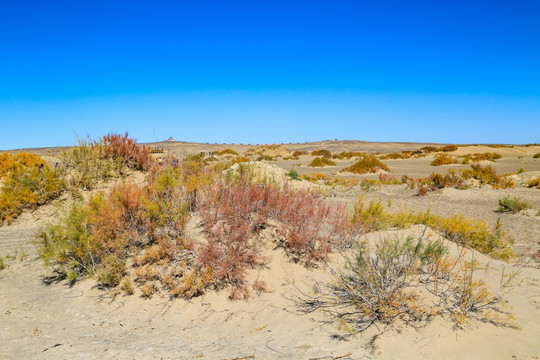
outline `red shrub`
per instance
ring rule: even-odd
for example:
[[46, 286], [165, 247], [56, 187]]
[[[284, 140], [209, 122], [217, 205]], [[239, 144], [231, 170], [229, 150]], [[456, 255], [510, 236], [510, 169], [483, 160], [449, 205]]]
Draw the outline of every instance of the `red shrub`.
[[104, 136], [105, 154], [112, 156], [117, 156], [125, 159], [129, 166], [141, 170], [148, 170], [152, 164], [153, 160], [150, 149], [145, 146], [137, 144], [135, 139], [129, 138], [127, 131], [124, 136], [118, 134], [112, 133]]

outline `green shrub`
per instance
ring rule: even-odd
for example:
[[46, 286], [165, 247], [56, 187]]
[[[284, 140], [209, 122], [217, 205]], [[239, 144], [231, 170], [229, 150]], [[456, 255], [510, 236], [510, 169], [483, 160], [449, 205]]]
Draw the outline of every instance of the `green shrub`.
[[513, 214], [519, 213], [522, 210], [531, 208], [531, 204], [517, 197], [511, 198], [508, 195], [498, 201], [499, 207], [497, 211], [500, 213], [509, 212]]
[[331, 166], [335, 166], [336, 164], [335, 162], [326, 157], [318, 157], [314, 159], [313, 160], [309, 166], [314, 167], [320, 167]]
[[515, 255], [510, 247], [514, 241], [501, 229], [499, 221], [493, 230], [490, 230], [487, 224], [478, 220], [472, 220], [459, 215], [454, 215], [447, 218], [433, 215], [430, 211], [415, 213], [410, 210], [401, 210], [395, 213], [390, 213], [380, 201], [372, 200], [366, 205], [362, 195], [355, 204], [352, 223], [367, 232], [395, 228], [405, 228], [415, 224], [422, 224], [438, 230], [450, 240], [460, 245], [471, 248], [497, 259], [508, 260]]
[[537, 153], [533, 155], [533, 158], [540, 158], [540, 153]]
[[300, 179], [300, 175], [299, 174], [296, 170], [292, 169], [287, 173], [286, 174], [290, 179], [294, 180], [298, 180]]
[[342, 172], [349, 172], [357, 174], [375, 173], [379, 170], [384, 170], [389, 172], [390, 170], [389, 168], [373, 155], [370, 155], [360, 160], [349, 167], [342, 170]]

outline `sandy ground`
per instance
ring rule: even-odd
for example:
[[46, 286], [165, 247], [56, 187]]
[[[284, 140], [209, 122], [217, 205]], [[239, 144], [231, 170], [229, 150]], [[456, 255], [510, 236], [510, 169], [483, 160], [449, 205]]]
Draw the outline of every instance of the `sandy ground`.
[[[323, 281], [329, 277], [324, 268], [308, 270], [299, 265], [288, 262], [282, 253], [274, 251], [268, 269], [251, 273], [251, 278], [267, 281], [270, 290], [247, 301], [228, 301], [227, 292], [213, 293], [188, 301], [156, 296], [150, 300], [143, 300], [137, 292], [135, 296], [118, 295], [114, 300], [107, 293], [96, 288], [91, 278], [70, 287], [63, 282], [46, 283], [44, 279], [50, 274], [38, 259], [32, 241], [39, 228], [57, 216], [55, 204], [49, 204], [35, 211], [25, 213], [11, 225], [0, 227], [0, 256], [12, 255], [15, 259], [7, 260], [8, 267], [0, 272], [0, 359], [310, 359], [539, 359], [540, 352], [540, 269], [530, 262], [525, 266], [517, 263], [509, 264], [477, 255], [484, 269], [489, 262], [489, 272], [484, 272], [488, 282], [496, 289], [502, 271], [520, 270], [512, 290], [503, 297], [520, 329], [497, 327], [489, 323], [474, 322], [462, 330], [454, 330], [450, 321], [439, 318], [417, 329], [398, 323], [388, 326], [373, 327], [364, 333], [350, 337], [321, 313], [301, 314], [296, 300], [313, 285], [313, 279]], [[421, 197], [413, 196], [417, 192], [402, 185], [385, 185], [368, 192], [365, 196], [392, 201], [391, 208], [407, 207], [416, 210], [430, 209], [435, 213], [443, 215], [459, 214], [482, 219], [493, 225], [499, 217], [504, 229], [516, 239], [515, 250], [522, 256], [532, 253], [540, 239], [540, 216], [535, 215], [540, 207], [540, 190], [519, 187], [507, 190], [479, 189], [460, 190], [446, 189]], [[512, 172], [523, 166], [526, 170], [540, 170], [540, 159], [532, 159], [532, 154], [540, 152], [540, 148], [528, 147], [525, 154], [518, 149], [491, 149], [485, 151], [504, 151], [503, 157], [493, 165], [501, 172]], [[419, 176], [448, 168], [429, 166], [430, 158], [385, 161], [396, 175], [403, 173]], [[334, 151], [374, 151], [387, 152], [418, 148], [418, 144], [395, 144], [376, 147], [372, 142], [359, 149], [360, 143], [343, 143], [333, 149], [334, 142], [323, 142], [310, 145]], [[496, 213], [498, 199], [506, 195], [518, 196], [529, 201], [534, 209], [513, 215]], [[274, 162], [288, 171], [293, 165], [300, 173], [323, 172], [331, 173], [348, 162], [342, 162], [334, 169], [315, 169], [306, 166], [311, 157], [301, 157], [298, 161]], [[329, 201], [341, 201], [352, 207], [361, 190], [357, 188], [333, 189]], [[395, 236], [396, 231], [369, 234], [373, 242], [385, 236]], [[419, 234], [424, 228], [415, 228], [397, 233], [402, 236], [410, 233]], [[198, 144], [193, 152], [204, 151], [206, 144]], [[293, 150], [306, 144], [283, 144]]]

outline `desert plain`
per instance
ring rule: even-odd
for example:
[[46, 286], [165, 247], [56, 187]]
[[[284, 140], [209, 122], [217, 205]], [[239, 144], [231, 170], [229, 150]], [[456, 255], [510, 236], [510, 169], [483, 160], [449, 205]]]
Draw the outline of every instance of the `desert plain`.
[[[268, 285], [265, 291], [253, 294], [246, 300], [230, 300], [228, 290], [212, 291], [190, 299], [175, 298], [159, 290], [150, 299], [142, 297], [138, 288], [133, 295], [117, 294], [97, 286], [94, 278], [89, 277], [70, 285], [64, 280], [48, 281], [52, 271], [39, 259], [34, 243], [36, 235], [43, 226], [57, 220], [59, 207], [70, 200], [65, 196], [31, 210], [26, 210], [13, 221], [0, 227], [0, 256], [6, 258], [6, 266], [0, 273], [0, 359], [337, 359], [539, 359], [540, 352], [540, 189], [528, 186], [529, 181], [540, 176], [539, 145], [523, 146], [507, 146], [465, 145], [447, 153], [455, 157], [478, 153], [498, 153], [501, 157], [493, 162], [481, 161], [514, 181], [512, 187], [472, 186], [466, 189], [443, 187], [418, 197], [418, 190], [403, 183], [390, 184], [379, 181], [382, 172], [359, 175], [339, 172], [354, 163], [356, 159], [334, 159], [335, 165], [318, 168], [310, 166], [313, 151], [326, 150], [332, 153], [357, 152], [380, 155], [413, 151], [438, 144], [400, 143], [382, 143], [328, 140], [320, 142], [281, 144], [274, 149], [284, 149], [290, 154], [265, 153], [270, 159], [260, 159], [262, 163], [309, 177], [315, 173], [322, 174], [321, 180], [297, 180], [296, 186], [318, 193], [329, 203], [352, 209], [359, 196], [384, 203], [391, 212], [406, 208], [416, 212], [429, 210], [436, 215], [446, 217], [458, 215], [481, 220], [493, 228], [499, 219], [502, 230], [514, 239], [512, 246], [515, 256], [509, 261], [498, 260], [469, 249], [462, 250], [434, 229], [416, 225], [403, 229], [393, 228], [361, 234], [358, 238], [375, 243], [383, 238], [423, 235], [446, 242], [451, 253], [463, 251], [466, 257], [475, 256], [479, 273], [494, 290], [501, 285], [504, 274], [515, 273], [511, 283], [501, 296], [501, 301], [512, 318], [510, 326], [474, 319], [458, 327], [444, 315], [412, 324], [398, 318], [390, 323], [376, 323], [361, 332], [348, 331], [324, 311], [303, 311], [302, 301], [311, 296], [314, 284], [329, 281], [331, 269], [342, 264], [347, 250], [333, 252], [325, 263], [313, 268], [290, 261], [280, 249], [264, 249], [269, 259], [265, 267], [251, 270], [248, 276], [249, 281], [262, 280]], [[423, 178], [435, 173], [444, 174], [450, 169], [469, 169], [471, 164], [431, 165], [436, 153], [425, 156], [382, 160], [389, 170], [382, 173], [400, 179], [405, 175], [412, 178]], [[144, 144], [160, 150], [154, 157], [172, 156], [179, 159], [190, 155], [231, 149], [241, 156], [254, 149], [268, 149], [260, 146], [237, 144], [201, 144], [175, 141]], [[497, 212], [499, 200], [505, 197], [516, 197], [528, 203], [529, 207], [516, 213]], [[23, 149], [41, 156], [53, 167], [59, 158], [62, 148]], [[146, 180], [140, 173], [133, 173], [123, 180], [140, 184]], [[92, 191], [107, 191], [111, 184], [102, 184]], [[361, 179], [373, 180], [370, 186], [360, 184]], [[331, 182], [336, 177], [351, 181], [338, 183]], [[292, 158], [295, 151], [306, 153]]]

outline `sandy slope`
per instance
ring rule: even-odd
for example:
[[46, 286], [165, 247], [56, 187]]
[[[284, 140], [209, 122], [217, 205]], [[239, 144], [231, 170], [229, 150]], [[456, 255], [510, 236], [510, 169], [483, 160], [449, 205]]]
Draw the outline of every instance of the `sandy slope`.
[[[168, 359], [330, 359], [334, 358], [371, 359], [539, 359], [540, 348], [540, 269], [531, 266], [522, 268], [479, 256], [484, 269], [489, 262], [490, 272], [480, 271], [494, 288], [498, 286], [502, 269], [519, 271], [513, 290], [503, 297], [521, 329], [504, 328], [475, 321], [463, 330], [454, 330], [451, 322], [439, 318], [417, 329], [397, 323], [389, 327], [373, 327], [358, 336], [343, 338], [344, 333], [322, 313], [301, 314], [296, 302], [303, 292], [309, 292], [313, 279], [323, 281], [329, 277], [323, 268], [308, 270], [299, 265], [288, 262], [282, 253], [274, 251], [268, 269], [251, 273], [251, 279], [266, 280], [271, 291], [246, 301], [230, 302], [226, 292], [209, 294], [191, 301], [171, 300], [163, 294], [148, 301], [136, 296], [119, 295], [114, 300], [105, 292], [94, 287], [95, 282], [90, 278], [69, 288], [64, 282], [46, 284], [42, 279], [50, 274], [37, 258], [33, 243], [33, 236], [43, 224], [56, 218], [56, 207], [52, 203], [33, 212], [26, 212], [12, 225], [0, 227], [0, 256], [18, 254], [0, 274], [0, 359]], [[500, 217], [505, 230], [516, 239], [515, 250], [526, 255], [534, 251], [540, 239], [540, 216], [535, 215], [540, 207], [540, 191], [521, 187], [509, 190], [477, 189], [462, 190], [446, 189], [421, 197], [414, 196], [416, 191], [400, 186], [381, 186], [365, 196], [392, 200], [392, 208], [408, 207], [417, 210], [431, 209], [435, 213], [446, 216], [457, 214], [483, 219], [492, 224]], [[386, 161], [395, 173], [423, 174], [446, 169], [430, 167], [427, 158]], [[516, 215], [495, 213], [498, 199], [506, 195], [518, 196], [530, 202], [534, 209]], [[517, 169], [526, 161], [527, 170], [540, 169], [540, 162], [529, 154], [523, 159], [512, 148], [494, 165]], [[327, 201], [337, 201], [352, 205], [359, 193], [359, 188], [327, 190], [332, 197]], [[309, 145], [335, 151], [356, 150], [359, 142], [340, 144], [341, 148], [330, 149], [334, 142], [322, 142]], [[307, 168], [289, 161], [279, 165], [287, 169], [292, 165], [301, 172], [320, 171], [330, 173], [335, 170]], [[372, 241], [395, 234], [386, 232], [369, 235]], [[417, 234], [424, 229], [417, 227], [409, 231]], [[401, 145], [396, 143], [392, 151], [399, 151]], [[300, 163], [308, 161], [310, 157], [302, 157]]]

